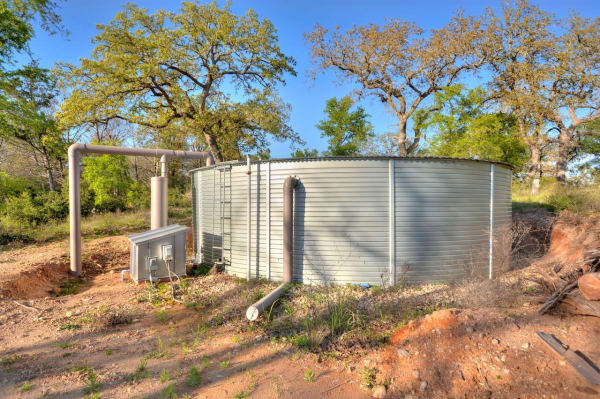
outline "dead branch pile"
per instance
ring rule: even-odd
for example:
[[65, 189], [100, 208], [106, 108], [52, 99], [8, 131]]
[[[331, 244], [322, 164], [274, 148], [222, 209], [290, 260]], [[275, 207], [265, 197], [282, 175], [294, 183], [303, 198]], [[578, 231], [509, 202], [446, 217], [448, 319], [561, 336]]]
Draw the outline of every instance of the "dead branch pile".
[[[551, 293], [547, 300], [537, 311], [541, 314], [546, 313], [553, 308], [559, 303], [572, 291], [577, 287], [577, 282], [580, 276], [587, 273], [592, 273], [600, 270], [600, 250], [597, 249], [586, 252], [583, 261], [570, 267], [566, 268], [562, 265], [557, 265], [554, 269], [550, 276], [536, 278], [534, 281], [541, 285]], [[559, 274], [562, 270], [564, 272]]]

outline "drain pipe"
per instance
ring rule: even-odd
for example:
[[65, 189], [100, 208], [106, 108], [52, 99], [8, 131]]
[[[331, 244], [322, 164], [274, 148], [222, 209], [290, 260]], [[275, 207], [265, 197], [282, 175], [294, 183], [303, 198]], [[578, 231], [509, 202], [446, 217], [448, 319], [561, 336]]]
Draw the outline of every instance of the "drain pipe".
[[294, 240], [293, 235], [294, 230], [293, 195], [295, 189], [298, 185], [299, 181], [296, 177], [288, 176], [284, 182], [283, 191], [284, 196], [283, 201], [283, 279], [282, 283], [270, 293], [249, 307], [246, 312], [247, 320], [254, 321], [258, 318], [260, 314], [279, 298], [284, 292], [288, 284], [292, 282], [293, 272], [293, 244]]
[[[81, 275], [81, 213], [80, 190], [81, 155], [90, 153], [116, 155], [159, 157], [161, 158], [161, 171], [166, 180], [167, 164], [169, 158], [199, 159], [205, 161], [207, 166], [214, 164], [214, 159], [209, 152], [195, 152], [174, 150], [135, 148], [84, 144], [76, 143], [70, 146], [68, 150], [69, 188], [70, 242], [70, 268], [71, 274], [77, 276]], [[166, 208], [167, 204], [166, 199], [155, 206], [165, 208], [160, 210], [155, 208], [157, 214], [166, 215]], [[160, 192], [158, 188], [153, 194]], [[156, 200], [152, 199], [153, 204]]]
[[247, 168], [246, 175], [248, 176], [247, 203], [247, 281], [250, 281], [251, 277], [251, 214], [252, 216], [251, 207], [251, 186], [252, 188], [251, 179], [251, 159], [249, 155], [247, 157]]

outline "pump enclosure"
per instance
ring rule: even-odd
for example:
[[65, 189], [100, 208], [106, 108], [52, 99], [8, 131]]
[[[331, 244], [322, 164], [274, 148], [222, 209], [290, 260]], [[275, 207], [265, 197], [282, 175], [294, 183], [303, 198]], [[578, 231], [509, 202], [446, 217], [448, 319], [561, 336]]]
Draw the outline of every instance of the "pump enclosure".
[[189, 228], [178, 224], [174, 224], [152, 230], [128, 236], [130, 243], [130, 275], [133, 280], [137, 282], [143, 281], [156, 280], [169, 277], [168, 262], [172, 276], [186, 276], [186, 235]]

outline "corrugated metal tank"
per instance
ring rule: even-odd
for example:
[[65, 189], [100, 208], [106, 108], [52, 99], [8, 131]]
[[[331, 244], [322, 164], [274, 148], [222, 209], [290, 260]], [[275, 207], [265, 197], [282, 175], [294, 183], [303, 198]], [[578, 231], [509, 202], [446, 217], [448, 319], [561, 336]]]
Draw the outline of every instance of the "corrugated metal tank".
[[[286, 177], [291, 175], [301, 179], [294, 200], [294, 280], [309, 283], [368, 283], [376, 285], [396, 284], [401, 282], [418, 283], [453, 280], [474, 271], [487, 275], [507, 268], [510, 261], [510, 241], [507, 237], [511, 218], [511, 167], [505, 164], [461, 159], [373, 157], [318, 158], [252, 161], [250, 176], [245, 162], [225, 163], [192, 171], [195, 256], [206, 264], [223, 258], [226, 272], [245, 278], [250, 268], [251, 278], [260, 277], [278, 281], [282, 280], [283, 184]], [[248, 185], [249, 175], [251, 195], [250, 257], [248, 255]]]

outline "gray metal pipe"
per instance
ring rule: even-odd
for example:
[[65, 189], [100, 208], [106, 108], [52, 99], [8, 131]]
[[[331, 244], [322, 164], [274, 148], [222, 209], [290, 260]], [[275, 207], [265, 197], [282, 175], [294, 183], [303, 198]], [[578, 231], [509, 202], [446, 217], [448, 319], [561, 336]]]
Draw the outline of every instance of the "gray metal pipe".
[[205, 161], [207, 166], [214, 164], [214, 159], [210, 153], [206, 152], [195, 152], [175, 150], [135, 148], [84, 144], [76, 143], [70, 146], [68, 150], [69, 178], [70, 250], [70, 270], [73, 275], [77, 276], [81, 275], [81, 216], [80, 187], [81, 155], [90, 153], [116, 155], [143, 156], [161, 157], [161, 173], [167, 174], [166, 164], [169, 158], [199, 159]]
[[257, 319], [261, 313], [273, 303], [285, 292], [285, 288], [293, 279], [293, 251], [294, 231], [293, 194], [299, 183], [299, 179], [293, 176], [288, 176], [284, 182], [283, 191], [284, 196], [283, 201], [283, 282], [273, 291], [249, 307], [246, 312], [246, 316], [248, 320], [253, 321]]

